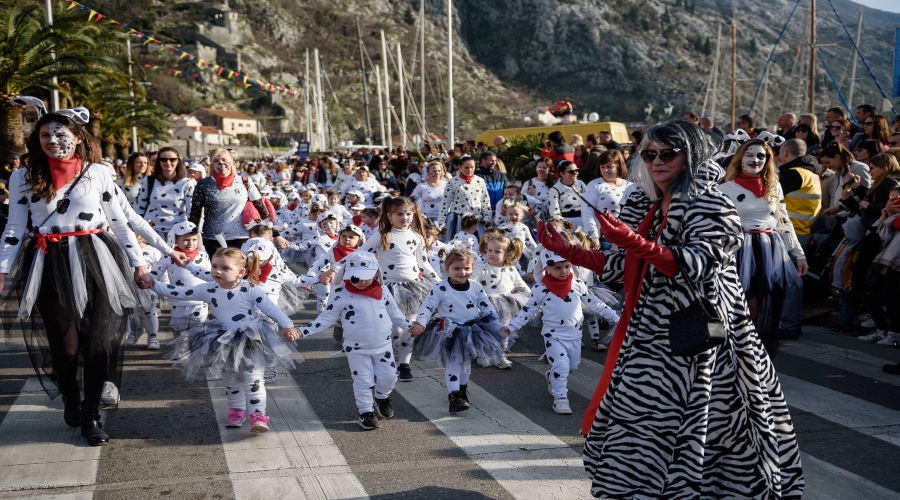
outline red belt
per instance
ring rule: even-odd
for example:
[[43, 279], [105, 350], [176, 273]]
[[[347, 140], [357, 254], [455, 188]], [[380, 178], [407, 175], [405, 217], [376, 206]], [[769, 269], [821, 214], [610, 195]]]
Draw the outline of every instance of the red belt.
[[60, 242], [63, 237], [76, 236], [84, 236], [94, 234], [103, 233], [105, 229], [100, 228], [96, 229], [62, 233], [40, 234], [41, 233], [36, 234], [37, 242], [34, 248], [40, 248], [44, 254], [48, 254], [47, 247], [47, 242], [56, 243]]
[[746, 235], [747, 234], [762, 234], [774, 232], [774, 229], [764, 229], [760, 230], [754, 230], [744, 231]]

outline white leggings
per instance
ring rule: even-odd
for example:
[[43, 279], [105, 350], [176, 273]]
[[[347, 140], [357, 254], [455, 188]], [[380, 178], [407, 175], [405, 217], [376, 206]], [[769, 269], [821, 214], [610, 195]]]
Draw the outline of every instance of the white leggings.
[[388, 343], [383, 352], [374, 354], [364, 354], [356, 352], [348, 352], [347, 357], [353, 381], [354, 394], [358, 410], [360, 414], [373, 411], [373, 389], [375, 398], [382, 399], [387, 398], [394, 388], [398, 379], [395, 362], [391, 359], [393, 355], [391, 347]]
[[142, 326], [150, 337], [157, 336], [159, 329], [159, 324], [160, 304], [158, 296], [154, 293], [152, 296], [150, 307], [146, 308], [142, 307], [146, 317], [146, 324], [142, 324], [141, 319], [141, 315], [137, 314], [132, 315], [128, 325], [128, 331], [135, 334], [136, 337], [140, 335]]
[[239, 374], [227, 371], [223, 378], [227, 398], [230, 408], [235, 409], [249, 410], [248, 413], [257, 413], [266, 414], [266, 394], [264, 376], [264, 371], [262, 367], [257, 367]]
[[567, 398], [567, 380], [568, 374], [575, 371], [580, 363], [581, 359], [581, 340], [559, 340], [551, 337], [545, 342], [546, 348], [546, 355], [551, 367], [547, 373], [550, 385], [550, 391], [554, 398], [558, 399]]
[[449, 393], [460, 390], [460, 385], [467, 385], [468, 383], [471, 372], [471, 358], [467, 358], [458, 363], [450, 362], [446, 362], [445, 373], [445, 381], [448, 392]]

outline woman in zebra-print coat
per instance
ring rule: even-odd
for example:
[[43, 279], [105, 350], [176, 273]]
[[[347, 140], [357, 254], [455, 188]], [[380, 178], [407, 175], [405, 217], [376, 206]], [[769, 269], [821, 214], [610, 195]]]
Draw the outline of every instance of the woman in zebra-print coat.
[[[621, 220], [597, 213], [604, 238], [620, 247], [619, 251], [593, 252], [569, 245], [550, 227], [539, 229], [541, 244], [575, 264], [593, 269], [604, 282], [624, 281], [625, 308], [611, 344], [601, 380], [583, 422], [585, 468], [592, 476], [592, 496], [617, 499], [748, 499], [801, 498], [804, 484], [794, 429], [775, 371], [751, 322], [733, 257], [743, 241], [740, 220], [731, 201], [715, 187], [722, 172], [709, 161], [716, 149], [696, 125], [680, 121], [657, 125], [648, 131], [633, 173], [639, 186], [623, 207]], [[693, 299], [679, 267], [715, 305], [729, 336], [723, 345], [693, 357], [675, 357], [669, 352], [668, 319], [672, 311], [686, 307]]]

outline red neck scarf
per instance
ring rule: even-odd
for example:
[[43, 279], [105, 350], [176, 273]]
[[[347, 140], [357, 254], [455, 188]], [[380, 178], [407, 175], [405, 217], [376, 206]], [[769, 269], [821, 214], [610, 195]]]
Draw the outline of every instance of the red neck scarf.
[[338, 244], [333, 247], [334, 258], [336, 262], [339, 262], [344, 259], [344, 258], [356, 249], [351, 247], [346, 247], [342, 245]]
[[66, 160], [52, 158], [48, 158], [49, 166], [54, 189], [58, 191], [64, 186], [74, 179], [78, 175], [81, 162], [80, 156], [76, 154], [73, 158]]
[[269, 276], [273, 268], [271, 261], [266, 263], [266, 264], [260, 267], [260, 273], [256, 282], [261, 283], [265, 282]]
[[185, 250], [176, 246], [173, 250], [181, 252], [188, 256], [188, 257], [192, 263], [195, 259], [196, 259], [199, 254], [199, 247], [192, 250], [191, 251]]
[[222, 190], [225, 188], [232, 186], [235, 177], [233, 172], [226, 176], [221, 175], [215, 172], [214, 171], [212, 175], [216, 183], [218, 190]]
[[289, 204], [286, 208], [291, 211], [294, 211], [299, 205], [299, 203], [295, 203], [293, 204]]
[[548, 275], [544, 275], [542, 278], [542, 284], [552, 293], [562, 299], [566, 297], [571, 290], [574, 273], [570, 273], [565, 280], [560, 280]]
[[326, 237], [327, 236], [332, 240], [336, 240], [338, 239], [338, 235], [331, 235], [326, 233]]
[[765, 190], [764, 180], [762, 176], [752, 177], [741, 172], [734, 180], [738, 185], [751, 192], [758, 198], [763, 197]]
[[464, 180], [466, 184], [471, 184], [475, 177], [475, 174], [467, 176], [463, 174], [460, 171], [459, 176], [459, 177]]
[[356, 227], [361, 227], [363, 223], [361, 217], [359, 216], [354, 216], [353, 215], [352, 220], [353, 225], [358, 226]]
[[360, 289], [353, 285], [350, 280], [344, 280], [345, 289], [352, 293], [366, 296], [380, 301], [382, 297], [382, 286], [377, 280], [373, 280], [372, 284], [364, 289]]

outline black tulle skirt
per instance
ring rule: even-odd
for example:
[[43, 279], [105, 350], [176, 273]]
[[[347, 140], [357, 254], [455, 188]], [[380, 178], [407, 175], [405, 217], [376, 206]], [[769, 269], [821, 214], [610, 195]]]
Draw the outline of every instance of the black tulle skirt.
[[502, 341], [507, 336], [500, 331], [502, 327], [496, 316], [491, 315], [478, 318], [461, 324], [457, 324], [446, 318], [436, 318], [429, 321], [424, 332], [415, 339], [413, 351], [417, 358], [424, 361], [441, 360], [446, 367], [447, 362], [460, 363], [478, 358], [487, 359], [491, 366], [499, 363], [505, 355], [504, 347]]
[[107, 378], [120, 386], [124, 351], [119, 348], [127, 324], [139, 304], [129, 262], [118, 242], [107, 232], [83, 236], [65, 237], [58, 243], [47, 243], [47, 255], [40, 255], [35, 247], [36, 237], [26, 237], [6, 279], [3, 292], [0, 296], [0, 317], [4, 340], [23, 339], [33, 366], [43, 388], [52, 399], [58, 394], [59, 374], [55, 372], [48, 335], [61, 335], [62, 325], [75, 323], [78, 333], [78, 349], [82, 360], [105, 359], [107, 364]]

